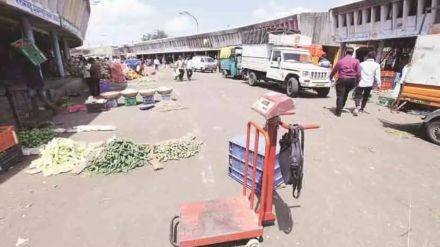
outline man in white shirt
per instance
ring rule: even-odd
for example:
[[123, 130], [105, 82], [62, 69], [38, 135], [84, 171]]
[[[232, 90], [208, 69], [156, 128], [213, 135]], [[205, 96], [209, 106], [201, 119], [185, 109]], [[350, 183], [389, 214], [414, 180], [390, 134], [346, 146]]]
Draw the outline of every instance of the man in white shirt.
[[155, 70], [158, 71], [159, 69], [160, 62], [158, 58], [157, 57], [155, 58], [153, 63], [154, 63]]
[[193, 69], [192, 60], [190, 57], [187, 57], [185, 61], [185, 65], [187, 78], [190, 82], [193, 73]]
[[355, 101], [356, 107], [353, 113], [356, 117], [359, 112], [363, 112], [368, 101], [371, 91], [375, 87], [380, 87], [381, 81], [381, 77], [380, 64], [374, 61], [376, 56], [374, 51], [370, 51], [367, 56], [367, 60], [366, 60], [360, 64], [361, 70], [361, 77], [358, 85], [354, 92], [355, 96]]

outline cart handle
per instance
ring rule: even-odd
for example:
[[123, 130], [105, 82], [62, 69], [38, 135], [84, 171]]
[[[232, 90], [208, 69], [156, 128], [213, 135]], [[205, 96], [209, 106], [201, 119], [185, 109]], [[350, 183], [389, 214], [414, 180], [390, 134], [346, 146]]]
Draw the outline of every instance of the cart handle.
[[[300, 125], [306, 130], [311, 129], [319, 129], [320, 127], [319, 125], [315, 124], [308, 124], [304, 125]], [[280, 126], [281, 126], [286, 129], [289, 129], [290, 125], [290, 124], [284, 122], [280, 122]]]
[[179, 219], [181, 217], [177, 216], [174, 216], [171, 221], [170, 226], [170, 233], [169, 240], [171, 245], [175, 247], [179, 247], [179, 244], [177, 242], [177, 228], [180, 222]]

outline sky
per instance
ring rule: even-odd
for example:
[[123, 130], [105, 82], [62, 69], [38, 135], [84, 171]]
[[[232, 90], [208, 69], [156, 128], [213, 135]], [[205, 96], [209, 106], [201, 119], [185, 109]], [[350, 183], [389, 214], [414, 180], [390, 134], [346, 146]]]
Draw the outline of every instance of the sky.
[[91, 6], [91, 14], [84, 47], [93, 47], [114, 45], [131, 44], [135, 42], [139, 42], [143, 34], [150, 33], [158, 29], [163, 30], [172, 37], [195, 34], [197, 30], [194, 20], [187, 16], [179, 15], [179, 12], [187, 11], [196, 17], [199, 23], [199, 33], [209, 32], [251, 24], [303, 12], [309, 12], [328, 11], [329, 8], [356, 1], [355, 0], [231, 0], [213, 1], [209, 0], [99, 0], [98, 4]]

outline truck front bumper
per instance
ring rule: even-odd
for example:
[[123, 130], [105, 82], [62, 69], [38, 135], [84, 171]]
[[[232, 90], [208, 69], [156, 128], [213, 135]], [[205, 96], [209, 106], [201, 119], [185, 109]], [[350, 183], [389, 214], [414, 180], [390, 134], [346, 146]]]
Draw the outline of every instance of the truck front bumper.
[[313, 80], [306, 78], [305, 79], [301, 78], [300, 79], [300, 83], [301, 87], [306, 88], [330, 88], [331, 86], [331, 82], [328, 80]]

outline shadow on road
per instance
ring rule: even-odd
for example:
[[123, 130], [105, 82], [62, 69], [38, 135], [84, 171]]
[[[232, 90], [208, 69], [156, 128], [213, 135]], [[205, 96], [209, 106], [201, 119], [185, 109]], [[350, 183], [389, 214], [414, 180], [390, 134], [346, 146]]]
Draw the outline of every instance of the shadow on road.
[[301, 207], [298, 205], [290, 206], [284, 202], [280, 195], [275, 191], [274, 190], [273, 201], [275, 208], [276, 218], [279, 230], [282, 231], [287, 234], [291, 233], [293, 228], [294, 223], [292, 214], [291, 209], [294, 208]]
[[23, 170], [27, 168], [27, 167], [33, 159], [34, 158], [32, 158], [28, 156], [24, 156], [21, 162], [5, 171], [0, 172], [0, 185], [2, 184]]
[[[283, 88], [282, 88], [275, 84], [258, 83], [255, 87], [265, 88], [266, 89], [280, 93], [285, 94], [286, 92], [287, 91]], [[318, 96], [316, 92], [312, 90], [301, 90], [299, 95], [298, 98], [306, 98], [304, 99], [311, 98], [329, 98], [329, 96], [325, 97], [322, 97]], [[247, 84], [249, 83], [246, 81], [242, 81], [242, 83]]]
[[393, 130], [393, 131], [389, 133], [394, 134], [404, 137], [408, 137], [413, 136], [423, 139], [424, 139], [422, 128], [420, 123], [411, 123], [405, 124], [395, 123], [384, 119], [380, 119], [378, 120], [382, 123], [383, 127]]

